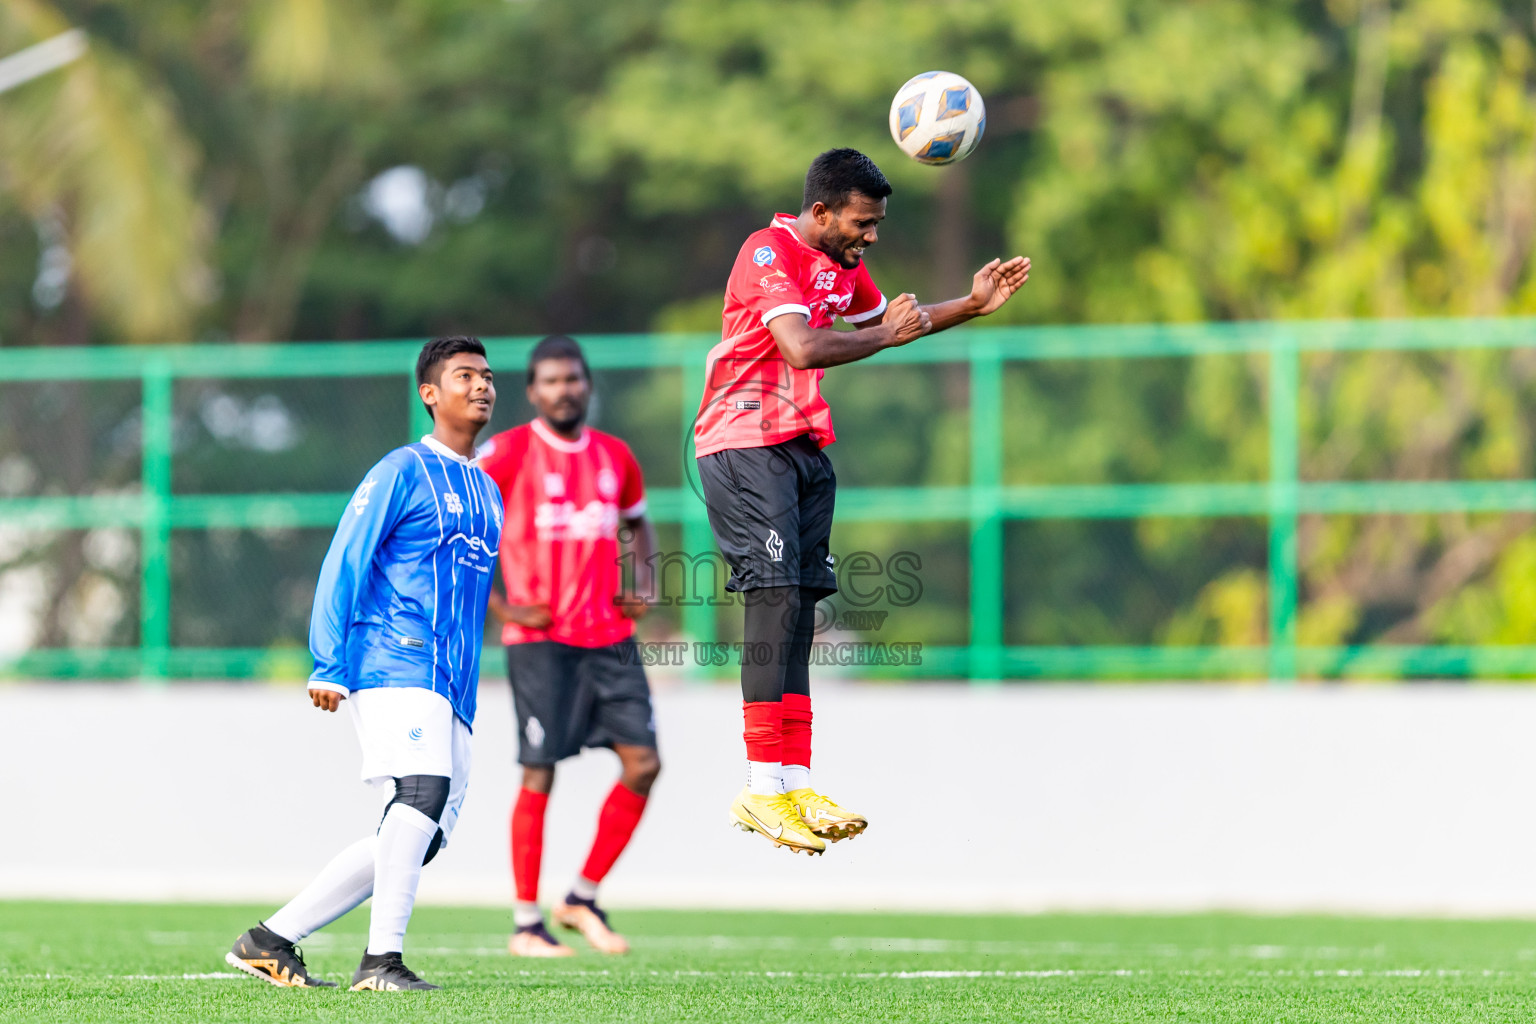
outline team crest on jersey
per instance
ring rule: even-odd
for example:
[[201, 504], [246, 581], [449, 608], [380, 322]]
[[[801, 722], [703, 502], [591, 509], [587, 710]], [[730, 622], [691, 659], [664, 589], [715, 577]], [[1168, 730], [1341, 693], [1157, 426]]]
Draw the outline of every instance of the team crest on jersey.
[[462, 514], [464, 509], [462, 501], [456, 492], [448, 491], [444, 498], [444, 503], [448, 512], [455, 515]]
[[550, 472], [544, 475], [544, 490], [546, 495], [553, 498], [563, 497], [565, 493], [565, 484], [563, 476], [558, 473]]
[[600, 496], [604, 499], [610, 501], [617, 497], [618, 489], [618, 480], [616, 474], [609, 468], [605, 467], [597, 473], [596, 484]]
[[772, 248], [768, 246], [761, 246], [754, 252], [753, 259], [754, 263], [760, 266], [772, 265], [777, 255]]
[[350, 504], [355, 514], [361, 516], [369, 503], [371, 494], [377, 482], [370, 477], [359, 486]]

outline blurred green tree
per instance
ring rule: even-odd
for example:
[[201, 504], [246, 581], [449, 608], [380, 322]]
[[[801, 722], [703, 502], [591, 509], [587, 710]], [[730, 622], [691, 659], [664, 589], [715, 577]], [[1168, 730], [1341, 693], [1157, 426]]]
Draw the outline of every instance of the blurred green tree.
[[[651, 0], [483, 5], [465, 0], [228, 0], [13, 0], [0, 10], [0, 52], [76, 25], [91, 33], [89, 58], [0, 98], [0, 344], [101, 340], [401, 337], [468, 329], [483, 334], [717, 329], [724, 274], [743, 236], [797, 201], [804, 165], [825, 147], [859, 145], [879, 160], [897, 188], [871, 264], [883, 286], [931, 299], [962, 291], [973, 267], [994, 255], [1030, 254], [1036, 274], [999, 323], [1093, 323], [1265, 318], [1530, 314], [1536, 311], [1536, 31], [1527, 0], [1209, 0], [1205, 3], [849, 0]], [[1264, 359], [1036, 363], [1008, 370], [1003, 430], [1008, 483], [1260, 480], [1268, 473]], [[1022, 642], [1261, 643], [1265, 625], [1262, 524], [1165, 520], [1143, 523], [1022, 524], [1010, 533], [1010, 637]], [[1305, 360], [1302, 473], [1306, 480], [1536, 477], [1536, 367], [1524, 352], [1316, 355]], [[1522, 516], [1329, 517], [1302, 521], [1305, 642], [1504, 640], [1524, 635], [1531, 522]], [[926, 372], [870, 364], [830, 373], [850, 483], [965, 483], [967, 372], [957, 365]], [[987, 96], [989, 137], [965, 164], [931, 169], [897, 157], [884, 128], [890, 95], [911, 74], [938, 66], [963, 71]], [[604, 426], [648, 435], [653, 452], [675, 451], [677, 376], [632, 373], [605, 382]], [[930, 538], [946, 579], [938, 636], [956, 637], [964, 591], [956, 537]], [[304, 444], [305, 480], [345, 475], [323, 444]], [[901, 532], [882, 524], [839, 536], [843, 548], [896, 542]], [[854, 25], [877, 43], [848, 52], [834, 32]], [[908, 445], [890, 423], [922, 424]], [[511, 394], [498, 421], [524, 413]]]

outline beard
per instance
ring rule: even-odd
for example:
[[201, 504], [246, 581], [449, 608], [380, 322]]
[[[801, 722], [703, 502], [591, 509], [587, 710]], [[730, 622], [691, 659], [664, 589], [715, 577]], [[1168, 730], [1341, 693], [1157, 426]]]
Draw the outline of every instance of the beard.
[[835, 240], [832, 257], [843, 269], [855, 269], [861, 260], [861, 256], [852, 255], [849, 250], [859, 244], [861, 240], [861, 236], [842, 236]]
[[586, 408], [578, 406], [559, 406], [545, 416], [552, 427], [563, 433], [573, 431], [583, 423], [586, 413]]

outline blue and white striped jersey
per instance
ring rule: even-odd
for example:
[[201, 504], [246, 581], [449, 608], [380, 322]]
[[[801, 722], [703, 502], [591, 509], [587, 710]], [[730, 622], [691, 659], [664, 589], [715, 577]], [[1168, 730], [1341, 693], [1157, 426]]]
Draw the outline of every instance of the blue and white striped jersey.
[[475, 713], [484, 620], [502, 530], [502, 501], [496, 484], [474, 464], [430, 436], [390, 452], [366, 475], [343, 514], [321, 569], [311, 618], [310, 645], [315, 664], [309, 685], [346, 692], [377, 687], [423, 687], [445, 695], [466, 725], [472, 726]]

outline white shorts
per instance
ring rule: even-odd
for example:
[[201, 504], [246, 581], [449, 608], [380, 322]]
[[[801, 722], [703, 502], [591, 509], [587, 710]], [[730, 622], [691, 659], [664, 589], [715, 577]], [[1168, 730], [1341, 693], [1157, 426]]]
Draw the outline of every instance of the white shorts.
[[422, 687], [380, 687], [355, 691], [343, 702], [351, 708], [363, 755], [361, 778], [371, 785], [384, 785], [398, 778], [414, 775], [446, 776], [451, 780], [447, 804], [439, 824], [444, 836], [442, 846], [447, 845], [466, 793], [471, 760], [471, 733], [444, 696]]

